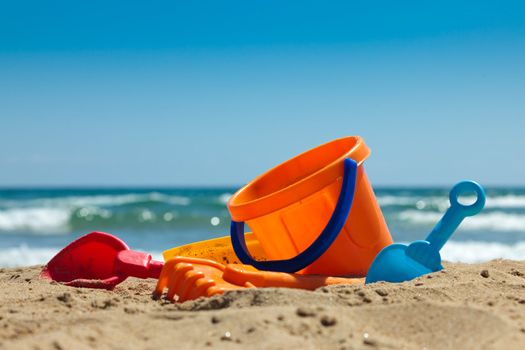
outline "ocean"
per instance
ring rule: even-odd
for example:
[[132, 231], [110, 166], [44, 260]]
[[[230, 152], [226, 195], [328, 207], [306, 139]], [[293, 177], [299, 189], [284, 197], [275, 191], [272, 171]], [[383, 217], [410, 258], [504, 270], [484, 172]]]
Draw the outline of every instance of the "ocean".
[[[179, 245], [229, 234], [230, 219], [225, 205], [236, 188], [153, 188], [129, 189], [94, 188], [90, 189], [0, 189], [0, 267], [26, 266], [45, 263], [63, 247], [76, 238], [92, 231], [102, 231], [117, 235], [133, 249], [147, 251], [160, 260], [162, 251]], [[487, 200], [485, 209], [475, 217], [465, 219], [457, 232], [442, 250], [442, 256], [445, 260], [459, 262], [480, 262], [496, 258], [525, 259], [525, 188], [486, 188]], [[448, 207], [448, 188], [376, 188], [375, 192], [394, 240], [398, 242], [408, 242], [419, 239], [424, 239]]]

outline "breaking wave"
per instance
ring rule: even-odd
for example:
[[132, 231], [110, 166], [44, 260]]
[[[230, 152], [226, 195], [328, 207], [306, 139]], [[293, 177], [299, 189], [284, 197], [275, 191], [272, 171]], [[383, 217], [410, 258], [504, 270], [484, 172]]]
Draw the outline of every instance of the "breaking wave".
[[193, 197], [155, 192], [144, 193], [111, 194], [89, 195], [76, 195], [52, 197], [26, 198], [0, 198], [0, 234], [23, 232], [41, 234], [63, 234], [78, 229], [84, 229], [88, 227], [98, 227], [111, 228], [116, 227], [141, 228], [165, 228], [175, 224], [189, 225], [209, 222], [210, 218], [218, 216], [221, 220], [227, 214], [225, 206], [232, 193], [218, 193], [211, 196], [204, 195], [196, 191]]
[[66, 233], [69, 226], [71, 211], [67, 209], [53, 208], [28, 208], [8, 209], [0, 212], [0, 231], [4, 231], [11, 232], [23, 230], [34, 232], [41, 232]]
[[[475, 231], [483, 230], [502, 231], [525, 231], [525, 215], [513, 213], [508, 213], [501, 211], [494, 211], [492, 212], [482, 213], [472, 217], [466, 218], [461, 224], [461, 229]], [[420, 225], [433, 225], [439, 221], [443, 214], [438, 212], [429, 212], [414, 210], [407, 210], [400, 213], [399, 212], [398, 219], [411, 224]]]
[[[376, 198], [382, 207], [394, 206], [415, 207], [419, 209], [432, 208], [441, 210], [445, 210], [449, 205], [449, 201], [447, 195], [437, 196], [407, 196], [385, 195], [380, 195]], [[525, 209], [525, 195], [501, 195], [497, 196], [487, 196], [485, 208], [514, 208], [516, 209], [521, 208]], [[466, 195], [465, 200], [467, 201], [475, 199]]]

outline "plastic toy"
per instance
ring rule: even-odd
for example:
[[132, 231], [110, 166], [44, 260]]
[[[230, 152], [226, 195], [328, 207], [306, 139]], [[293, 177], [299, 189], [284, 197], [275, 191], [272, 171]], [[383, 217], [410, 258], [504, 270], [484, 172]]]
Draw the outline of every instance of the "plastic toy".
[[154, 293], [158, 297], [162, 294], [165, 288], [169, 289], [166, 296], [167, 300], [182, 302], [195, 299], [201, 297], [209, 297], [217, 294], [221, 294], [229, 290], [254, 287], [252, 284], [237, 285], [224, 281], [222, 278], [225, 266], [212, 260], [187, 257], [176, 257], [166, 261], [159, 277]]
[[92, 232], [73, 241], [50, 260], [41, 273], [41, 277], [59, 282], [69, 286], [106, 289], [112, 289], [128, 277], [147, 278], [158, 278], [164, 262], [154, 261], [149, 254], [130, 250], [126, 243], [114, 236], [103, 232]]
[[[364, 171], [363, 162], [371, 152], [360, 137], [345, 137], [322, 145], [287, 161], [253, 180], [233, 195], [227, 206], [232, 218], [231, 239], [234, 250], [242, 263], [252, 265], [260, 270], [295, 272], [306, 274], [364, 276], [377, 253], [384, 247], [393, 242], [371, 186]], [[245, 246], [244, 221], [248, 224], [261, 247], [268, 261], [260, 261], [253, 257]]]
[[[472, 216], [480, 212], [485, 205], [485, 194], [483, 188], [474, 181], [462, 181], [453, 187], [449, 195], [450, 207], [425, 240], [415, 241], [408, 246], [401, 244], [393, 244], [383, 249], [377, 256], [370, 267], [366, 280], [366, 284], [380, 281], [395, 282], [407, 281], [423, 275], [443, 269], [441, 262], [440, 250], [460, 224], [465, 217]], [[475, 192], [477, 197], [475, 202], [470, 205], [464, 205], [459, 202], [458, 197], [469, 192]]]
[[364, 278], [353, 278], [333, 277], [321, 275], [306, 275], [267, 271], [260, 271], [249, 265], [237, 264], [228, 264], [225, 269], [223, 276], [224, 280], [234, 283], [238, 285], [245, 283], [250, 283], [257, 287], [265, 288], [270, 287], [297, 288], [309, 290], [314, 290], [323, 286], [338, 284], [364, 284]]
[[[230, 236], [203, 241], [169, 249], [163, 253], [166, 263], [152, 260], [151, 255], [131, 250], [123, 241], [107, 233], [93, 232], [72, 242], [50, 260], [43, 270], [41, 276], [70, 286], [111, 289], [128, 277], [159, 278], [155, 293], [160, 294], [168, 287], [167, 299], [183, 301], [222, 293], [227, 290], [258, 287], [280, 287], [314, 289], [331, 284], [349, 284], [364, 283], [364, 278], [349, 278], [366, 276], [366, 284], [378, 281], [400, 282], [443, 269], [439, 251], [464, 219], [481, 211], [485, 203], [485, 194], [481, 186], [471, 181], [463, 181], [454, 186], [449, 194], [451, 206], [425, 240], [416, 241], [409, 245], [393, 244], [383, 216], [364, 170], [363, 163], [371, 152], [359, 136], [338, 139], [315, 148], [289, 160], [253, 180], [234, 194], [227, 204], [232, 218]], [[468, 206], [459, 203], [458, 197], [468, 192], [476, 192], [476, 202]], [[249, 225], [254, 233], [244, 233], [244, 223]], [[326, 276], [348, 276], [340, 278]]]
[[182, 302], [200, 297], [209, 297], [230, 290], [259, 287], [277, 287], [298, 288], [312, 290], [323, 286], [335, 284], [364, 284], [364, 278], [341, 278], [313, 275], [301, 275], [278, 272], [258, 271], [254, 267], [238, 264], [223, 265], [211, 260], [186, 257], [174, 257], [166, 262], [159, 278], [154, 294], [160, 296], [167, 287], [168, 291], [166, 296], [167, 300]]
[[[223, 237], [196, 242], [170, 249], [163, 252], [163, 256], [165, 261], [178, 256], [201, 258], [213, 260], [224, 264], [235, 263], [242, 263], [236, 256], [232, 246], [230, 236]], [[247, 248], [252, 256], [253, 256], [258, 260], [266, 260], [266, 256], [262, 250], [259, 243], [252, 233], [245, 233], [245, 240]]]

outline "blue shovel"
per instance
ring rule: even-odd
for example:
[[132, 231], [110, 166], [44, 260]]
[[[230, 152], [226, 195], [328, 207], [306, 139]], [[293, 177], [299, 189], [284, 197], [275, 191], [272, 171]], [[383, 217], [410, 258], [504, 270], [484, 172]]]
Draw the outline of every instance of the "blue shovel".
[[[380, 281], [395, 282], [401, 282], [411, 280], [422, 275], [442, 270], [440, 250], [460, 224], [465, 217], [476, 215], [482, 210], [485, 204], [485, 194], [483, 188], [474, 181], [461, 181], [452, 188], [449, 195], [450, 207], [425, 240], [416, 241], [407, 246], [403, 244], [393, 244], [386, 247], [376, 256], [369, 269], [366, 279], [366, 284]], [[477, 199], [472, 205], [463, 205], [458, 200], [459, 195], [476, 192]]]

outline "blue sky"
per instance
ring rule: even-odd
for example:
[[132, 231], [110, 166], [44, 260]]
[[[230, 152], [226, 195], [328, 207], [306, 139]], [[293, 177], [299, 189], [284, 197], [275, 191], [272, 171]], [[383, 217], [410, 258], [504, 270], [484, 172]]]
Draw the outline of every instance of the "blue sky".
[[214, 1], [124, 2], [18, 1], [0, 5], [0, 186], [239, 185], [292, 156], [331, 139], [347, 135], [362, 135], [373, 151], [365, 165], [374, 185], [449, 185], [464, 177], [489, 185], [525, 185], [524, 151], [525, 111], [525, 5], [518, 1], [417, 1], [403, 2], [381, 1]]

